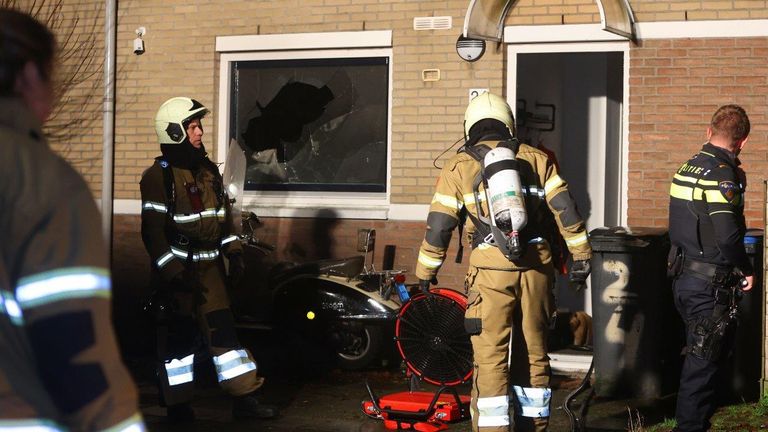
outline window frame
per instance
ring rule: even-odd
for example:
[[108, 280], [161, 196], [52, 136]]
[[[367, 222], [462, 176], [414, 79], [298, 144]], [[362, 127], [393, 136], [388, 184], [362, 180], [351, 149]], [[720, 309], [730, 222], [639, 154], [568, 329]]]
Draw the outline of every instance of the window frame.
[[315, 217], [320, 209], [331, 209], [340, 218], [387, 219], [390, 208], [392, 155], [393, 56], [391, 31], [361, 31], [354, 32], [302, 33], [292, 34], [235, 36], [217, 37], [216, 50], [219, 55], [219, 87], [217, 133], [217, 159], [221, 164], [225, 161], [229, 138], [230, 116], [230, 91], [233, 63], [237, 61], [280, 60], [337, 58], [388, 57], [388, 66], [387, 153], [386, 192], [321, 192], [299, 191], [244, 191], [242, 208], [255, 211], [258, 215], [268, 217]]

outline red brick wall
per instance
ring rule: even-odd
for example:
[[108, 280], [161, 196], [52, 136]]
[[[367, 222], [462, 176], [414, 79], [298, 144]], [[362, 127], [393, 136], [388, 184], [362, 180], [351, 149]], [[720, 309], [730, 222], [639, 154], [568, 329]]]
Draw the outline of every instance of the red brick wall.
[[[276, 246], [275, 252], [261, 259], [264, 263], [284, 261], [304, 262], [318, 259], [348, 257], [363, 254], [357, 251], [358, 228], [376, 229], [376, 241], [374, 254], [367, 257], [367, 264], [373, 263], [376, 269], [382, 269], [385, 245], [395, 245], [394, 268], [407, 271], [407, 283], [417, 283], [413, 274], [419, 247], [424, 235], [425, 223], [406, 221], [376, 221], [335, 219], [261, 218], [263, 225], [256, 230], [259, 241]], [[149, 260], [140, 238], [140, 216], [118, 215], [114, 221], [113, 252], [113, 272], [116, 296], [128, 303], [136, 302], [135, 298], [148, 294], [149, 276]], [[445, 264], [439, 275], [440, 286], [458, 289], [463, 289], [463, 279], [468, 263], [468, 247], [464, 249], [467, 254], [462, 264], [454, 263], [458, 242], [458, 235], [454, 234]], [[255, 262], [257, 254], [253, 254], [248, 263]]]
[[630, 53], [629, 189], [628, 218], [629, 225], [667, 226], [669, 184], [676, 168], [694, 154], [706, 140], [706, 129], [711, 116], [720, 105], [734, 103], [744, 107], [750, 118], [752, 129], [749, 140], [740, 156], [749, 181], [746, 203], [748, 227], [763, 227], [763, 181], [768, 171], [768, 123], [768, 38], [754, 38], [681, 39], [641, 41]]

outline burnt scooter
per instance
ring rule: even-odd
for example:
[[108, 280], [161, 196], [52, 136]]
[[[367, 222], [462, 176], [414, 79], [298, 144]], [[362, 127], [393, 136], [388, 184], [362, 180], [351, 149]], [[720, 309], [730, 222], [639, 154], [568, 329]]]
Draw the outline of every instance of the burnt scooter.
[[[364, 255], [341, 259], [330, 259], [302, 263], [278, 262], [265, 274], [256, 274], [247, 269], [242, 288], [246, 295], [244, 299], [232, 299], [238, 328], [277, 329], [297, 332], [308, 340], [321, 341], [333, 350], [336, 362], [341, 368], [351, 370], [362, 369], [371, 365], [389, 348], [400, 304], [391, 297], [394, 277], [399, 271], [373, 271], [373, 257], [370, 266], [366, 265], [368, 254], [374, 250], [375, 230], [360, 230], [358, 248]], [[224, 181], [233, 204], [233, 213], [236, 217], [235, 226], [241, 229], [239, 235], [248, 256], [257, 255], [262, 263], [274, 250], [274, 246], [265, 243], [256, 236], [255, 230], [260, 223], [255, 214], [242, 211], [242, 198], [246, 164], [245, 155], [234, 139], [230, 144], [224, 175]]]

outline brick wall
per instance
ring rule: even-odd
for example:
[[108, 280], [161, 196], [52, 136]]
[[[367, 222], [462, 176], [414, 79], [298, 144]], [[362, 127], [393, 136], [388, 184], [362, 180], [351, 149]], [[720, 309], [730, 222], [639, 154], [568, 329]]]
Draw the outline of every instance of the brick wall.
[[[458, 61], [454, 46], [466, 12], [467, 0], [432, 1], [376, 0], [185, 1], [175, 0], [149, 4], [140, 0], [127, 0], [119, 4], [117, 35], [117, 95], [115, 165], [115, 198], [136, 200], [139, 196], [137, 183], [143, 170], [158, 152], [152, 124], [154, 113], [162, 101], [176, 95], [191, 95], [214, 109], [214, 115], [205, 122], [207, 147], [212, 151], [215, 147], [218, 76], [217, 57], [214, 46], [216, 36], [234, 35], [361, 30], [393, 30], [394, 72], [392, 143], [392, 201], [396, 203], [424, 203], [429, 201], [437, 170], [432, 169], [432, 160], [462, 135], [461, 122], [469, 87], [484, 87], [503, 94], [505, 59], [501, 47], [491, 43], [483, 59], [475, 64]], [[100, 192], [101, 172], [101, 101], [103, 29], [103, 2], [96, 0], [65, 0], [62, 12], [66, 24], [61, 29], [62, 36], [72, 33], [83, 40], [92, 40], [97, 53], [95, 62], [82, 74], [76, 97], [68, 101], [68, 111], [77, 111], [79, 121], [70, 125], [69, 130], [75, 136], [55, 146], [83, 173], [97, 196]], [[639, 22], [677, 20], [768, 18], [767, 1], [673, 1], [635, 0], [630, 2]], [[507, 19], [509, 25], [599, 23], [599, 12], [594, 0], [520, 0], [515, 3]], [[454, 21], [453, 29], [446, 31], [413, 31], [413, 17], [451, 15]], [[140, 57], [132, 54], [132, 41], [138, 26], [146, 27], [146, 53]], [[420, 71], [426, 68], [441, 68], [442, 81], [430, 83], [421, 82]], [[74, 16], [79, 17], [75, 32], [70, 32]]]
[[[437, 171], [431, 168], [433, 159], [448, 145], [461, 137], [461, 120], [469, 86], [490, 88], [497, 92], [502, 92], [503, 58], [501, 51], [490, 49], [483, 61], [471, 64], [459, 61], [454, 46], [466, 6], [463, 0], [428, 2], [326, 0], [314, 1], [283, 0], [279, 2], [269, 1], [235, 2], [229, 1], [203, 2], [169, 1], [150, 7], [141, 2], [121, 2], [121, 18], [118, 30], [118, 62], [121, 66], [121, 75], [118, 79], [117, 148], [121, 179], [116, 182], [116, 194], [118, 198], [135, 199], [139, 196], [136, 184], [142, 171], [157, 151], [151, 121], [159, 104], [169, 97], [181, 94], [193, 96], [214, 109], [214, 116], [205, 123], [208, 149], [214, 149], [217, 90], [217, 58], [214, 50], [215, 36], [254, 34], [359, 30], [393, 30], [394, 60], [393, 122], [392, 126], [393, 170], [392, 198], [397, 203], [422, 203], [428, 201]], [[454, 29], [450, 31], [413, 31], [412, 24], [414, 16], [449, 15], [454, 16]], [[146, 26], [146, 53], [141, 56], [132, 55], [130, 43], [138, 26]], [[442, 79], [435, 83], [421, 82], [421, 69], [440, 68]]]
[[[462, 24], [469, 0], [216, 0], [148, 2], [144, 0], [126, 0], [119, 3], [117, 35], [117, 95], [114, 197], [121, 199], [139, 199], [138, 179], [158, 151], [151, 121], [160, 102], [175, 95], [191, 95], [214, 109], [213, 115], [205, 122], [208, 149], [215, 149], [218, 76], [218, 61], [214, 46], [216, 36], [362, 30], [393, 30], [392, 203], [429, 203], [437, 171], [431, 168], [433, 159], [462, 135], [461, 122], [469, 87], [485, 87], [502, 94], [505, 90], [505, 57], [503, 47], [490, 43], [484, 58], [476, 63], [459, 62], [453, 46]], [[767, 172], [768, 39], [721, 39], [644, 40], [630, 50], [629, 225], [666, 226], [668, 184], [673, 170], [702, 144], [707, 121], [719, 104], [734, 102], [744, 105], [752, 119], [753, 131], [742, 158], [751, 182], [746, 200], [749, 226], [762, 226], [762, 173]], [[97, 51], [96, 61], [79, 74], [78, 90], [67, 103], [68, 137], [53, 146], [78, 168], [98, 196], [101, 182], [101, 63], [103, 2], [96, 0], [64, 0], [62, 12], [65, 25], [58, 30], [62, 41], [69, 33], [91, 42]], [[631, 0], [637, 22], [768, 18], [768, 1], [751, 0], [715, 1], [685, 1]], [[328, 253], [338, 256], [355, 254], [356, 232], [361, 227], [377, 228], [377, 266], [385, 244], [397, 244], [395, 267], [412, 271], [418, 246], [423, 234], [423, 222], [341, 221], [329, 228], [334, 247]], [[141, 293], [147, 283], [146, 258], [138, 236], [138, 216], [122, 216], [115, 218], [115, 265], [117, 295]], [[518, 0], [506, 20], [508, 25], [599, 23], [599, 12], [594, 0]], [[316, 258], [321, 251], [307, 246], [306, 240], [317, 233], [312, 220], [265, 219], [264, 238], [280, 246], [276, 256], [287, 258], [304, 248], [304, 259]], [[455, 24], [451, 31], [413, 31], [413, 17], [452, 15]], [[460, 288], [464, 265], [455, 265], [449, 260], [441, 273], [441, 284]], [[131, 52], [135, 28], [146, 27], [146, 53], [138, 57]], [[420, 81], [421, 69], [441, 68], [442, 81], [430, 83]], [[455, 237], [449, 254], [452, 258], [457, 244]]]
[[[214, 109], [213, 115], [205, 121], [207, 147], [215, 149], [218, 76], [218, 60], [214, 50], [215, 36], [358, 30], [393, 30], [392, 203], [428, 204], [437, 172], [431, 161], [462, 135], [461, 124], [469, 87], [485, 87], [502, 94], [505, 90], [505, 56], [503, 48], [491, 42], [483, 59], [472, 64], [458, 60], [454, 47], [468, 4], [468, 0], [269, 0], [241, 1], [227, 0], [146, 2], [141, 0], [120, 1], [117, 32], [117, 95], [114, 197], [121, 199], [139, 199], [138, 179], [158, 151], [152, 121], [156, 108], [168, 97], [183, 94], [193, 96]], [[702, 143], [707, 120], [719, 104], [732, 101], [745, 105], [755, 128], [742, 158], [751, 181], [747, 207], [750, 226], [762, 224], [760, 174], [766, 170], [766, 39], [714, 39], [643, 41], [631, 50], [629, 205], [629, 224], [666, 226], [667, 188], [672, 171]], [[67, 107], [79, 120], [68, 127], [73, 137], [53, 145], [83, 173], [96, 195], [100, 194], [101, 170], [101, 90], [89, 100], [85, 95], [102, 83], [101, 54], [89, 67]], [[634, 0], [630, 3], [639, 22], [714, 19], [751, 19], [768, 17], [768, 1], [676, 1]], [[598, 23], [600, 14], [593, 0], [517, 0], [506, 21], [509, 25]], [[96, 0], [65, 0], [62, 12], [64, 19], [60, 39], [70, 32], [91, 43], [97, 51], [103, 48], [103, 2]], [[380, 248], [399, 237], [397, 266], [408, 268], [415, 262], [415, 250], [424, 233], [421, 223], [373, 222], [378, 227]], [[455, 22], [452, 31], [413, 31], [413, 17], [451, 15]], [[146, 53], [138, 57], [131, 52], [135, 28], [146, 27]], [[460, 285], [463, 266], [455, 268], [447, 264], [440, 274], [454, 285]], [[422, 83], [419, 72], [426, 68], [441, 68], [442, 81]], [[306, 221], [269, 222], [279, 227], [275, 242]], [[335, 228], [344, 236], [371, 222], [343, 221]], [[126, 236], [137, 243], [137, 230]], [[73, 33], [73, 17], [79, 17]], [[136, 228], [135, 221], [126, 226]]]
[[[467, 0], [433, 1], [373, 0], [190, 1], [173, 0], [151, 4], [138, 0], [120, 2], [117, 33], [117, 94], [115, 168], [115, 198], [138, 199], [139, 176], [158, 152], [152, 125], [155, 110], [164, 99], [179, 94], [192, 95], [213, 108], [215, 114], [205, 122], [208, 149], [216, 148], [217, 55], [214, 51], [215, 36], [229, 35], [388, 29], [393, 30], [394, 72], [392, 142], [392, 202], [397, 203], [428, 203], [437, 172], [431, 163], [447, 146], [461, 137], [461, 121], [469, 87], [487, 87], [496, 92], [504, 92], [505, 51], [491, 42], [484, 58], [476, 63], [459, 62], [453, 46], [466, 10]], [[631, 50], [629, 202], [629, 224], [666, 225], [666, 190], [671, 171], [701, 143], [708, 118], [718, 105], [729, 102], [744, 104], [754, 125], [753, 135], [742, 156], [751, 180], [747, 211], [751, 226], [761, 225], [762, 199], [759, 173], [765, 170], [766, 51], [766, 39], [644, 40]], [[100, 50], [103, 46], [103, 3], [97, 0], [68, 0], [63, 3], [60, 41], [70, 32], [95, 49], [98, 57], [78, 77], [80, 83], [67, 101], [64, 121], [69, 121], [69, 139], [54, 143], [54, 147], [77, 166], [98, 196], [101, 182], [101, 145], [100, 92], [88, 98], [102, 82]], [[767, 1], [671, 1], [637, 0], [630, 2], [639, 22], [690, 19], [766, 18]], [[507, 24], [597, 23], [599, 14], [594, 0], [523, 0], [516, 2], [507, 20]], [[412, 22], [414, 16], [451, 15], [455, 24], [451, 31], [413, 31]], [[135, 28], [145, 26], [146, 53], [138, 57], [131, 52]], [[436, 67], [442, 70], [441, 82], [421, 82], [420, 70]], [[76, 54], [66, 66], [71, 69], [79, 59]], [[408, 237], [421, 238], [420, 227]]]
[[629, 225], [667, 226], [668, 187], [672, 175], [679, 165], [693, 155], [706, 139], [706, 128], [713, 112], [722, 104], [735, 103], [742, 105], [749, 115], [752, 127], [750, 137], [740, 157], [749, 180], [746, 204], [746, 212], [749, 226], [762, 228], [764, 195], [762, 181], [766, 178], [768, 141], [768, 38], [723, 38], [719, 39], [684, 39], [641, 41], [637, 48], [631, 49], [630, 78], [629, 194]]
[[[385, 246], [395, 245], [394, 269], [406, 270], [406, 283], [417, 283], [413, 273], [424, 230], [424, 222], [396, 222], [352, 220], [261, 218], [263, 225], [256, 230], [259, 241], [276, 246], [274, 253], [265, 256], [252, 249], [246, 248], [245, 258], [247, 269], [246, 278], [254, 284], [276, 264], [284, 261], [301, 262], [334, 257], [338, 258], [362, 255], [357, 249], [357, 233], [359, 228], [376, 229], [375, 251], [365, 259], [368, 266], [372, 263], [378, 271], [382, 269]], [[150, 263], [140, 237], [140, 217], [131, 215], [116, 215], [114, 221], [112, 266], [114, 310], [114, 321], [123, 352], [134, 355], [150, 353], [152, 348], [147, 340], [138, 336], [150, 330], [137, 331], [137, 326], [147, 326], [141, 312], [142, 302], [150, 295]], [[463, 264], [454, 263], [458, 242], [455, 235], [445, 264], [439, 276], [440, 286], [463, 290], [463, 277], [469, 258], [467, 252]], [[248, 300], [248, 292], [240, 291], [233, 293], [234, 298]]]
[[768, 2], [761, 0], [720, 0], [686, 1], [629, 0], [638, 21], [643, 22], [657, 21], [714, 20], [747, 19], [761, 19], [768, 18]]
[[[358, 229], [376, 229], [375, 251], [367, 256], [366, 262], [369, 267], [372, 263], [377, 270], [382, 270], [385, 246], [395, 246], [394, 268], [407, 271], [408, 278], [407, 283], [416, 283], [413, 274], [419, 247], [424, 233], [424, 222], [394, 221], [373, 221], [332, 219], [282, 218], [261, 218], [262, 224], [256, 231], [257, 238], [264, 243], [276, 246], [275, 252], [265, 256], [253, 251], [251, 259], [254, 265], [270, 265], [280, 262], [304, 262], [320, 259], [350, 257], [364, 254], [357, 251]], [[149, 283], [149, 259], [140, 238], [140, 216], [120, 215], [115, 217], [113, 241], [114, 249], [113, 260], [114, 274], [118, 291], [144, 293]], [[445, 265], [439, 277], [440, 285], [458, 288], [463, 287], [463, 276], [468, 260], [460, 264], [453, 263], [458, 246], [457, 236], [454, 236]]]

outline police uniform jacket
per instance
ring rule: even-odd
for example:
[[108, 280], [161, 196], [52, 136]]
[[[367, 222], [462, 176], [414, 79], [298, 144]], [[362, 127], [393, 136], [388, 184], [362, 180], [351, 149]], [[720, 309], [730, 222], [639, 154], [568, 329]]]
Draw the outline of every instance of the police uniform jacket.
[[[163, 158], [158, 158], [152, 166], [145, 171], [140, 182], [142, 202], [142, 238], [151, 258], [154, 268], [158, 270], [165, 280], [170, 280], [183, 271], [187, 262], [200, 263], [215, 261], [219, 256], [242, 252], [242, 246], [235, 234], [230, 204], [223, 189], [222, 179], [215, 165], [206, 158], [197, 169], [192, 170], [169, 165]], [[173, 186], [166, 184], [168, 174]]]
[[[547, 229], [551, 229], [545, 219], [550, 216], [545, 212], [547, 205], [554, 216], [558, 228], [575, 260], [591, 259], [591, 251], [584, 223], [568, 190], [566, 182], [560, 177], [552, 160], [542, 151], [526, 144], [521, 144], [516, 155], [522, 185], [526, 196], [525, 203], [529, 221], [521, 234], [523, 241], [527, 242], [525, 254], [517, 262], [510, 262], [497, 247], [482, 242], [470, 254], [470, 264], [476, 267], [504, 270], [516, 270], [538, 267], [551, 261], [551, 252], [548, 243], [542, 239], [548, 237]], [[427, 230], [420, 249], [415, 273], [419, 279], [430, 280], [437, 272], [443, 263], [453, 230], [459, 224], [462, 208], [478, 217], [473, 183], [481, 168], [481, 163], [465, 152], [459, 152], [449, 160], [441, 170], [427, 219]], [[478, 197], [484, 215], [488, 215], [485, 193], [481, 184]], [[468, 218], [466, 228], [467, 236], [466, 241], [471, 242], [475, 229], [472, 220]], [[478, 142], [495, 149], [499, 140]]]
[[682, 247], [686, 260], [694, 260], [721, 266], [736, 267], [746, 275], [753, 274], [753, 268], [746, 254], [743, 241], [746, 228], [744, 214], [744, 195], [746, 180], [743, 170], [739, 168], [740, 162], [733, 154], [707, 142], [698, 153], [680, 167], [674, 175], [670, 190], [669, 232], [672, 244]]
[[136, 388], [120, 358], [111, 322], [111, 286], [108, 257], [100, 228], [100, 215], [85, 182], [66, 162], [51, 151], [43, 137], [40, 124], [21, 101], [13, 98], [0, 98], [0, 257], [0, 430], [19, 428], [25, 429], [89, 431], [98, 430], [144, 430], [138, 409]]

